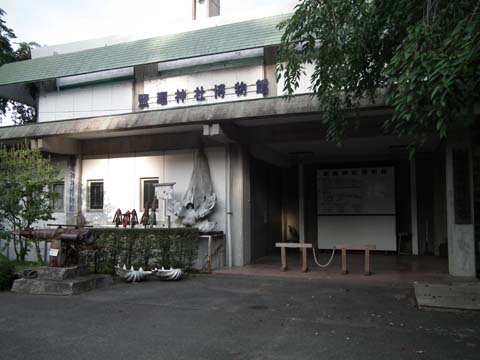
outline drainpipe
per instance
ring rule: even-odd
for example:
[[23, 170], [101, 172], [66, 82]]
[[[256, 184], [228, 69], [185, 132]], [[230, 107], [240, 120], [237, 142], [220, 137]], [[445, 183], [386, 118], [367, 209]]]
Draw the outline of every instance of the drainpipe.
[[231, 145], [226, 143], [225, 151], [226, 149], [226, 154], [225, 177], [226, 181], [225, 182], [226, 206], [226, 235], [227, 257], [227, 266], [232, 268], [233, 260], [232, 248], [231, 237], [231, 218], [232, 214], [231, 207]]
[[299, 218], [299, 243], [305, 243], [305, 237], [304, 204], [304, 164], [299, 162], [298, 167], [298, 196]]

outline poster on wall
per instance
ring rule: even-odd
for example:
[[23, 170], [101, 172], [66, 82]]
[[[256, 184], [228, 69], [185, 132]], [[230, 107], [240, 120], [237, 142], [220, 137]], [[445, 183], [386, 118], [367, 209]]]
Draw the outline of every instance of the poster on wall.
[[397, 247], [396, 240], [395, 191], [395, 176], [393, 167], [370, 167], [366, 168], [332, 169], [321, 169], [317, 171], [317, 221], [318, 247], [322, 249], [329, 249], [338, 244], [354, 244], [375, 245], [377, 250], [396, 251]]

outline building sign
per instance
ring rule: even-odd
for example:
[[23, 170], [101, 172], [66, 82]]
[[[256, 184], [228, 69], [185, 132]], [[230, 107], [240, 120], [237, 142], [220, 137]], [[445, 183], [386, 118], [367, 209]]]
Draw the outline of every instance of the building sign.
[[396, 212], [395, 203], [395, 192], [394, 167], [373, 167], [371, 168], [331, 169], [322, 169], [317, 171], [317, 208], [319, 216], [357, 216], [361, 215], [394, 216]]
[[193, 100], [199, 103], [204, 102], [207, 98], [224, 99], [226, 95], [235, 95], [239, 97], [247, 96], [250, 91], [263, 95], [264, 97], [268, 95], [268, 89], [269, 83], [267, 79], [258, 79], [255, 84], [247, 84], [242, 81], [237, 82], [231, 86], [227, 87], [226, 84], [215, 84], [214, 87], [209, 89], [202, 86], [197, 86], [193, 91], [189, 91], [186, 89], [177, 89], [175, 92], [171, 93], [164, 91], [157, 92], [156, 97], [151, 97], [150, 94], [138, 94], [138, 107], [142, 109], [148, 108], [155, 103], [161, 106], [166, 106], [170, 103], [174, 103], [179, 104], [189, 100]]

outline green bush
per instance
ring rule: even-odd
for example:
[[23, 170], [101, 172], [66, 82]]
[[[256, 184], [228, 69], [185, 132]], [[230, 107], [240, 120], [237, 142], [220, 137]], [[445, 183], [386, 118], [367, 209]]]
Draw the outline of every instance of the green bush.
[[0, 254], [0, 291], [10, 289], [11, 286], [13, 281], [14, 269], [15, 271], [14, 263], [11, 261], [6, 257]]
[[150, 229], [112, 228], [96, 228], [92, 230], [96, 237], [97, 249], [81, 251], [80, 262], [88, 266], [90, 270], [96, 272], [113, 274], [115, 266], [124, 264], [128, 267], [133, 266], [137, 268], [141, 266], [145, 269], [162, 266], [167, 267], [181, 268], [185, 270], [191, 270], [192, 264], [198, 253], [199, 237], [197, 228], [175, 228], [171, 229], [155, 228]]

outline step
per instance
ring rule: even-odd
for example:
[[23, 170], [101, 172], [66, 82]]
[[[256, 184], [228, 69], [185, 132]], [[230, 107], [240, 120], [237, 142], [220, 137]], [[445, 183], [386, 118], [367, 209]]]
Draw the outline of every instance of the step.
[[445, 284], [440, 284], [414, 283], [414, 290], [417, 303], [419, 307], [447, 308], [451, 309], [474, 310], [480, 310], [480, 282], [464, 282]]

